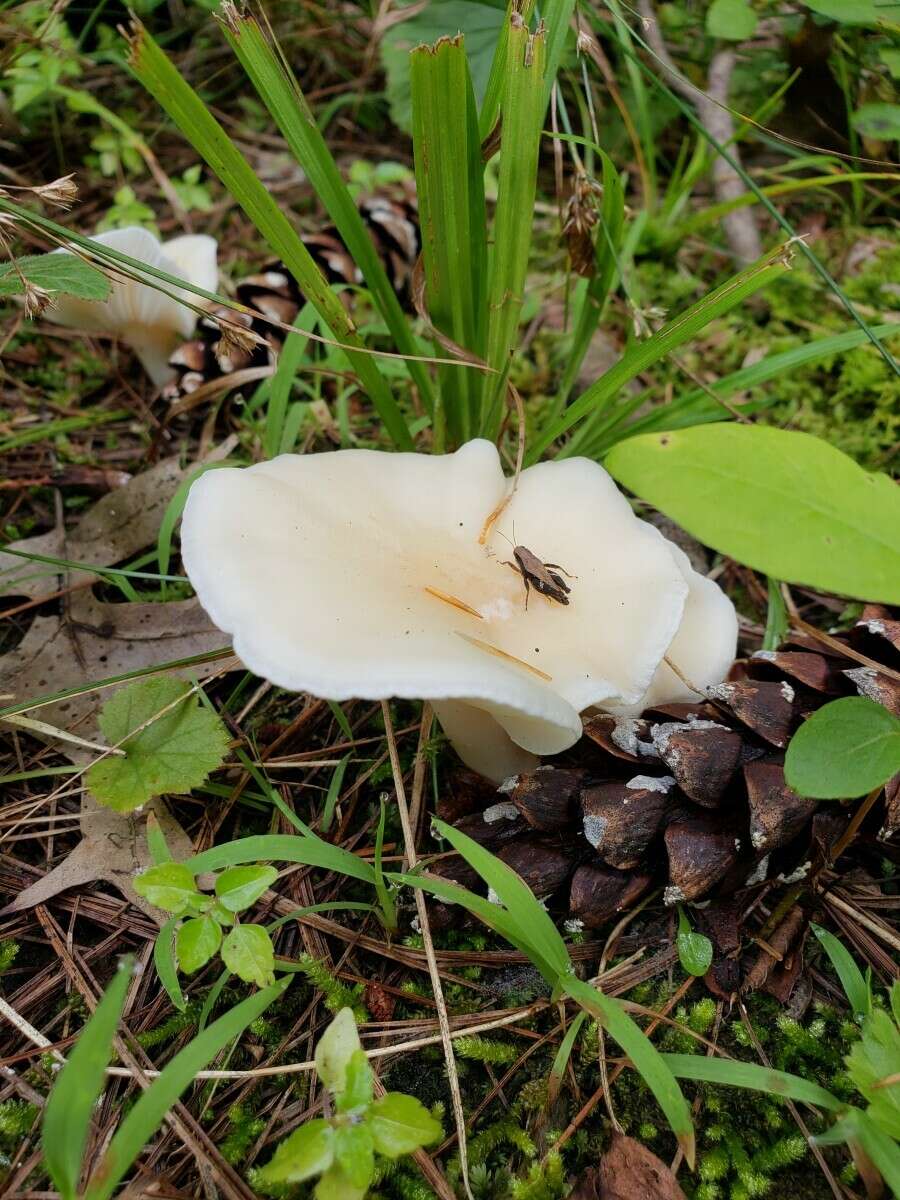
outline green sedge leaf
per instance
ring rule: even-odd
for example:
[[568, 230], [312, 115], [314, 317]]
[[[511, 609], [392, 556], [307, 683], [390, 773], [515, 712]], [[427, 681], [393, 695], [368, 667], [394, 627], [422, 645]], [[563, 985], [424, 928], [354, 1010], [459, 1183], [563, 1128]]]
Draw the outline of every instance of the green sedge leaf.
[[[28, 282], [53, 294], [66, 294], [83, 300], [104, 301], [109, 296], [110, 282], [102, 272], [72, 253], [49, 253], [17, 258], [18, 269]], [[0, 298], [22, 294], [26, 291], [22, 278], [10, 262], [0, 267]]]

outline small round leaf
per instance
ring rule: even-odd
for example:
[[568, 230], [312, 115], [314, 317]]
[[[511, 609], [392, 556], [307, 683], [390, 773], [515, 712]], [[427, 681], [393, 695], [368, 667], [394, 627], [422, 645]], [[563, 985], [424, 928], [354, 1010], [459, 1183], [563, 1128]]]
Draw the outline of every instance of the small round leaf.
[[442, 1132], [441, 1126], [416, 1098], [400, 1093], [389, 1092], [371, 1105], [368, 1122], [374, 1139], [375, 1148], [380, 1154], [393, 1159], [410, 1153], [438, 1139]]
[[222, 941], [222, 934], [220, 926], [208, 916], [202, 916], [185, 921], [179, 929], [176, 938], [176, 955], [180, 969], [187, 974], [197, 971], [209, 961], [219, 948]]
[[827, 704], [814, 713], [799, 729], [788, 746], [785, 762], [785, 775], [788, 785], [800, 795], [820, 799], [840, 799], [861, 796], [882, 785], [900, 770], [900, 721], [881, 705], [865, 697], [846, 697]]

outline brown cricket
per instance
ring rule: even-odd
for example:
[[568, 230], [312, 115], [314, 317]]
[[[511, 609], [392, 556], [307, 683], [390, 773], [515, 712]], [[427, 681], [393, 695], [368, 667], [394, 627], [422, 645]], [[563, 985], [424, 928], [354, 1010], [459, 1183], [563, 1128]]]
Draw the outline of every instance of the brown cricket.
[[545, 562], [523, 545], [513, 545], [514, 562], [505, 559], [503, 565], [509, 566], [523, 577], [526, 592], [525, 606], [527, 611], [529, 594], [531, 587], [549, 599], [563, 605], [568, 605], [570, 588], [557, 572], [561, 572], [569, 578], [576, 578], [558, 564]]

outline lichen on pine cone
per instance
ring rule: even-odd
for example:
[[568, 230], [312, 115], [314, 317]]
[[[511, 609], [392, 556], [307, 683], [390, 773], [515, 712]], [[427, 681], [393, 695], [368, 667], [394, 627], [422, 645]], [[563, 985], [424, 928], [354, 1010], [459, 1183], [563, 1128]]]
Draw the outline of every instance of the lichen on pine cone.
[[[588, 930], [600, 929], [658, 886], [667, 905], [726, 897], [760, 887], [768, 881], [801, 877], [816, 856], [816, 825], [843, 820], [840, 807], [795, 794], [784, 780], [784, 755], [794, 731], [815, 709], [844, 694], [872, 696], [900, 717], [900, 683], [892, 672], [900, 663], [900, 620], [883, 608], [869, 605], [848, 635], [823, 644], [800, 635], [778, 652], [761, 651], [736, 661], [727, 682], [710, 689], [706, 699], [648, 709], [639, 719], [597, 714], [585, 719], [585, 737], [565, 758], [509, 780], [496, 792], [469, 772], [459, 772], [438, 813], [514, 868], [551, 910], [576, 921]], [[890, 782], [861, 835], [886, 842], [900, 830], [900, 780]], [[440, 859], [431, 870], [477, 890], [478, 880], [462, 860], [453, 856]], [[460, 909], [438, 910], [438, 920], [458, 921]]]

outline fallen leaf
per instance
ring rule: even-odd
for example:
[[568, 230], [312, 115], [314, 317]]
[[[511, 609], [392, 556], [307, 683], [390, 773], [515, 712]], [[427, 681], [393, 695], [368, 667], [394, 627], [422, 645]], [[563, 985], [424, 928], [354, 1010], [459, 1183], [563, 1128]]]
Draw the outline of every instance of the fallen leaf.
[[686, 1200], [684, 1193], [670, 1169], [655, 1155], [638, 1141], [625, 1135], [614, 1134], [610, 1148], [602, 1157], [599, 1168], [588, 1168], [577, 1181], [569, 1200]]
[[[223, 648], [224, 639], [195, 599], [162, 603], [109, 603], [98, 600], [89, 587], [71, 592], [62, 615], [35, 618], [20, 645], [0, 660], [5, 692], [18, 702], [38, 701], [44, 696], [84, 686], [90, 690], [43, 704], [32, 713], [42, 721], [96, 742], [99, 738], [99, 710], [116, 689], [90, 687], [95, 682]], [[147, 472], [90, 507], [75, 530], [59, 542], [47, 541], [62, 535], [52, 534], [18, 543], [23, 549], [108, 565], [141, 550], [156, 539], [159, 519], [170, 499], [187, 474], [172, 460]], [[161, 914], [132, 890], [132, 875], [150, 865], [143, 818], [102, 809], [86, 790], [82, 797], [81, 842], [63, 862], [17, 896], [4, 912], [20, 911], [46, 901], [63, 890], [101, 880], [113, 885], [132, 903], [161, 923]], [[186, 858], [194, 851], [189, 837], [159, 799], [152, 804], [175, 858]], [[34, 734], [76, 765], [86, 767], [97, 755], [48, 735]], [[166, 673], [169, 678], [203, 678], [224, 664], [218, 660]], [[31, 580], [10, 586], [10, 571], [0, 577], [0, 586], [21, 595], [44, 595]], [[7, 558], [16, 572], [35, 569], [35, 564]], [[40, 588], [56, 589], [56, 575], [49, 584], [46, 575]]]

